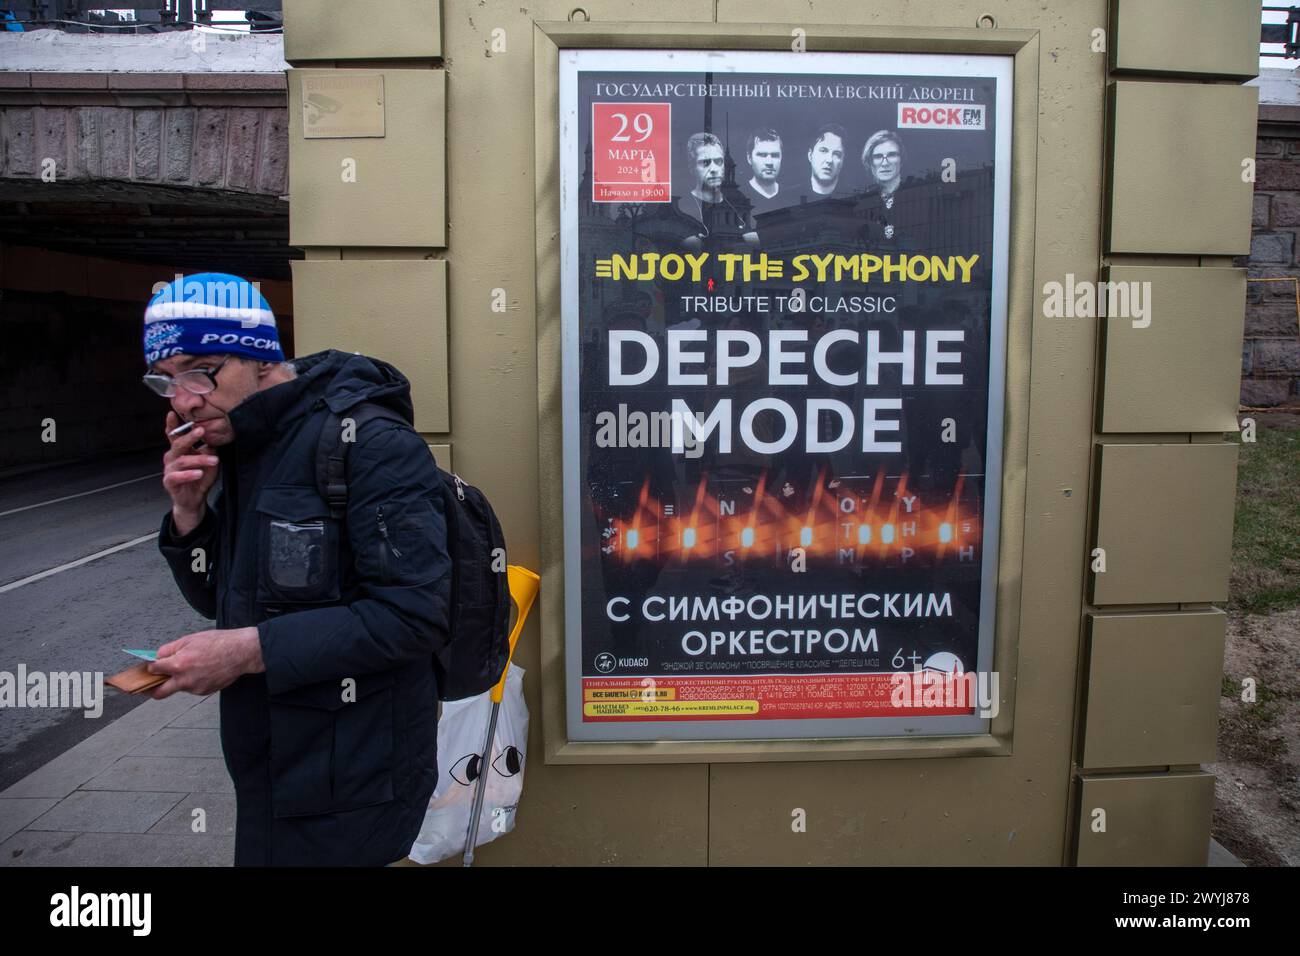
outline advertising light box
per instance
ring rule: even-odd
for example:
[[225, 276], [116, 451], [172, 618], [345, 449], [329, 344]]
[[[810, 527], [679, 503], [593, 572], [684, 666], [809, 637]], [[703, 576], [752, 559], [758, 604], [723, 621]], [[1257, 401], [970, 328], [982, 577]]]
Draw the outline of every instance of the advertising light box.
[[987, 731], [997, 568], [1005, 357], [1012, 60], [996, 56], [565, 49], [560, 66], [566, 709], [570, 740], [705, 740], [978, 734]]

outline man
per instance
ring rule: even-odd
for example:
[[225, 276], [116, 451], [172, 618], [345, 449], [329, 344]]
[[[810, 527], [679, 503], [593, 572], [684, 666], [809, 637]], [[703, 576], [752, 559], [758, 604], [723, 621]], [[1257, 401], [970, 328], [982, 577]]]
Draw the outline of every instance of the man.
[[[145, 314], [146, 385], [172, 400], [166, 430], [193, 422], [190, 432], [171, 436], [162, 479], [173, 505], [162, 521], [159, 545], [185, 598], [217, 628], [183, 636], [161, 647], [150, 669], [169, 678], [151, 693], [158, 700], [180, 691], [203, 695], [220, 690], [222, 750], [237, 794], [235, 865], [384, 865], [403, 859], [418, 834], [437, 776], [437, 695], [431, 657], [447, 638], [450, 571], [444, 515], [436, 504], [435, 464], [422, 438], [407, 424], [372, 418], [348, 434], [349, 416], [360, 401], [383, 405], [412, 422], [409, 383], [392, 365], [333, 349], [284, 363], [272, 310], [254, 286], [232, 275], [206, 273], [178, 279], [155, 294]], [[339, 414], [348, 451], [346, 512], [336, 519], [317, 489], [316, 451], [329, 411]], [[206, 502], [219, 474], [223, 483], [215, 507]]]
[[807, 151], [809, 174], [806, 188], [800, 188], [797, 200], [767, 214], [763, 219], [763, 238], [770, 248], [780, 250], [783, 255], [830, 253], [856, 255], [862, 251], [858, 235], [861, 223], [855, 212], [856, 196], [851, 197], [838, 188], [843, 168], [846, 131], [842, 126], [833, 123], [822, 126], [816, 131]]
[[724, 171], [724, 150], [721, 142], [713, 133], [699, 132], [688, 138], [686, 146], [687, 152], [692, 158], [692, 168], [695, 178], [695, 183], [690, 194], [702, 202], [721, 202], [721, 189]]
[[[682, 245], [690, 251], [699, 251], [708, 240], [711, 249], [718, 251], [732, 251], [757, 244], [758, 236], [752, 215], [740, 209], [724, 192], [724, 146], [713, 133], [697, 132], [687, 139], [686, 150], [691, 159], [694, 185], [690, 192], [677, 199], [677, 212], [689, 222], [688, 233], [682, 240]], [[730, 188], [735, 192], [734, 181]]]
[[747, 184], [752, 199], [758, 204], [768, 204], [775, 200], [779, 192], [779, 177], [782, 155], [782, 144], [780, 136], [775, 130], [764, 128], [753, 131], [747, 141], [746, 159], [753, 173]]
[[810, 147], [807, 156], [810, 167], [810, 188], [815, 195], [825, 197], [830, 196], [835, 192], [842, 169], [844, 154], [844, 143], [847, 137], [844, 128], [837, 124], [827, 124], [818, 130]]

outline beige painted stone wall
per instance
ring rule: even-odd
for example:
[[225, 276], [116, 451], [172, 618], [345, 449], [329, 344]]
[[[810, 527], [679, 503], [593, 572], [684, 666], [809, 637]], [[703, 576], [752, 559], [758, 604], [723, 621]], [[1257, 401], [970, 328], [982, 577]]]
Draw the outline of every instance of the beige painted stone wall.
[[[1231, 507], [1231, 468], [1221, 448], [1236, 396], [1161, 421], [1145, 416], [1132, 374], [1105, 368], [1103, 322], [1044, 318], [1037, 289], [1068, 274], [1093, 281], [1111, 266], [1203, 269], [1216, 287], [1245, 279], [1229, 259], [1249, 237], [1250, 195], [1241, 189], [1239, 157], [1252, 154], [1253, 129], [1239, 142], [1240, 81], [1254, 52], [1223, 38], [1250, 32], [1202, 29], [1160, 40], [1161, 4], [1098, 0], [859, 4], [840, 0], [599, 0], [531, 3], [403, 2], [384, 20], [313, 21], [309, 43], [294, 27], [322, 10], [321, 0], [287, 0], [293, 241], [304, 248], [319, 304], [297, 314], [303, 351], [348, 340], [432, 364], [421, 430], [454, 453], [458, 472], [487, 491], [504, 522], [513, 561], [542, 571], [542, 598], [517, 651], [532, 717], [526, 786], [515, 833], [481, 850], [481, 864], [930, 863], [1068, 864], [1203, 861], [1210, 827], [1200, 742], [1163, 751], [1176, 698], [1136, 709], [1120, 675], [1089, 663], [1093, 640], [1131, 632], [1104, 626], [1114, 617], [1147, 614], [1158, 641], [1175, 640], [1193, 610], [1203, 660], [1213, 659], [1218, 558], [1205, 563], [1177, 604], [1136, 582], [1098, 587], [1087, 558], [1099, 528], [1121, 528], [1101, 544], [1124, 563], [1168, 523]], [[1021, 45], [1025, 112], [1018, 116], [1019, 183], [1013, 189], [1013, 311], [1007, 420], [1008, 456], [999, 615], [1012, 672], [1001, 726], [987, 744], [888, 742], [852, 750], [826, 742], [746, 748], [581, 747], [564, 743], [554, 371], [558, 359], [553, 148], [548, 76], [537, 71], [560, 37], [607, 46], [635, 43], [637, 30], [662, 43], [786, 46], [795, 27], [838, 49], [976, 49], [1003, 36]], [[383, 75], [386, 133], [383, 139], [305, 139], [298, 92], [308, 69]], [[1140, 477], [1170, 468], [1171, 449], [1179, 449], [1210, 477], [1175, 503], [1129, 502], [1130, 524], [1115, 523], [1099, 493], [1116, 461]], [[364, 261], [381, 261], [395, 288], [382, 323], [335, 306]], [[1176, 347], [1164, 379], [1172, 394], [1194, 391], [1207, 370]], [[1212, 159], [1179, 146], [1179, 123], [1228, 129]], [[427, 280], [429, 262], [446, 262], [445, 294], [415, 308], [409, 290]], [[1258, 3], [1196, 3], [1204, 23], [1258, 14]], [[1142, 193], [1152, 171], [1125, 156], [1176, 157], [1184, 168]], [[1143, 128], [1130, 106], [1152, 91], [1171, 112]], [[1123, 748], [1113, 738], [1117, 726], [1141, 733], [1144, 720], [1156, 729], [1153, 748]], [[1122, 430], [1097, 418], [1104, 396], [1129, 415]], [[1100, 802], [1115, 811], [1101, 840], [1088, 827]], [[1238, 322], [1231, 314], [1162, 316], [1159, 322]], [[1198, 709], [1217, 706], [1195, 671], [1182, 686], [1196, 688]], [[807, 811], [808, 832], [791, 832], [792, 809]], [[498, 288], [509, 302], [504, 314], [489, 307]], [[350, 184], [339, 177], [351, 158], [360, 177]], [[1207, 359], [1220, 378], [1221, 349]]]

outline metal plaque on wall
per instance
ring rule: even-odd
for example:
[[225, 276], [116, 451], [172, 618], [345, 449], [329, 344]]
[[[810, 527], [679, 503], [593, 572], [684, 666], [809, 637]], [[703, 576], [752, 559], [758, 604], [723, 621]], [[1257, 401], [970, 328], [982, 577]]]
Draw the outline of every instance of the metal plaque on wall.
[[302, 91], [303, 127], [304, 138], [344, 138], [383, 137], [385, 133], [384, 87], [382, 74], [316, 75], [304, 77]]

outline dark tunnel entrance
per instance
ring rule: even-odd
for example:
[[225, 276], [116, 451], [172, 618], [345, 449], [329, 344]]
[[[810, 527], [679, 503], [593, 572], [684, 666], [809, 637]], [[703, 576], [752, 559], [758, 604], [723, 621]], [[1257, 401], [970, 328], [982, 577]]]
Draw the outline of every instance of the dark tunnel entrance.
[[288, 246], [288, 204], [276, 196], [131, 183], [54, 183], [5, 181], [0, 186], [0, 337], [0, 478], [62, 463], [102, 459], [150, 448], [164, 449], [160, 432], [166, 404], [143, 388], [142, 315], [155, 284], [172, 281], [179, 272], [226, 271], [256, 282], [274, 311], [286, 357], [294, 355], [290, 261], [302, 253]]

